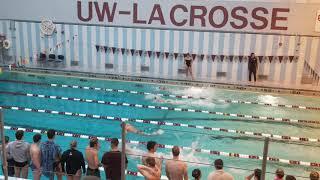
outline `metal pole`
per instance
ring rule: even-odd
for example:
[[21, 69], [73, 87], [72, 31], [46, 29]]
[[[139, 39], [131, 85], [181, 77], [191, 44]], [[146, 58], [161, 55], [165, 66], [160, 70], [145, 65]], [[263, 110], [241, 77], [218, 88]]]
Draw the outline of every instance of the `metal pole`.
[[126, 160], [125, 156], [126, 158], [125, 154], [126, 148], [125, 149], [126, 139], [125, 135], [126, 133], [126, 128], [125, 130], [126, 123], [124, 122], [122, 122], [122, 146], [121, 161], [121, 180], [125, 180], [126, 178], [125, 171], [126, 167], [126, 163], [125, 158]]
[[5, 179], [6, 180], [8, 180], [8, 167], [6, 153], [7, 155], [6, 151], [5, 142], [4, 129], [3, 116], [3, 112], [4, 111], [0, 110], [0, 128], [2, 147], [1, 145], [2, 151], [3, 171]]
[[268, 153], [269, 139], [270, 138], [266, 137], [264, 143], [263, 157], [262, 166], [262, 171], [261, 180], [265, 180], [266, 171], [267, 159]]

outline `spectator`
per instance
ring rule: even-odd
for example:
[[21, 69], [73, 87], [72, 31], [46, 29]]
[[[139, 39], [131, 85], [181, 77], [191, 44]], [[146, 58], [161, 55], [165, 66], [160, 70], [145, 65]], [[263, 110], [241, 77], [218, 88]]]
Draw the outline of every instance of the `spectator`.
[[276, 175], [274, 179], [275, 180], [283, 180], [285, 174], [284, 173], [283, 169], [280, 168], [276, 170]]
[[159, 168], [156, 165], [156, 161], [154, 157], [148, 157], [144, 160], [146, 161], [146, 165], [138, 165], [138, 171], [144, 176], [146, 180], [160, 180], [161, 176], [161, 172]]
[[57, 145], [54, 141], [56, 133], [56, 131], [52, 129], [48, 129], [47, 134], [48, 140], [42, 143], [41, 143], [40, 147], [41, 155], [41, 162], [42, 174], [51, 180], [53, 180], [56, 173], [58, 180], [62, 180], [62, 171], [60, 162], [61, 154], [61, 149], [59, 145]]
[[100, 146], [100, 145], [97, 138], [96, 137], [92, 137], [94, 138], [91, 138], [89, 143], [89, 147], [87, 147], [85, 152], [86, 154], [86, 160], [88, 164], [86, 175], [89, 176], [95, 176], [99, 178], [100, 178], [99, 162], [98, 157], [98, 153]]
[[194, 180], [200, 180], [201, 178], [201, 173], [200, 169], [194, 169], [192, 172], [192, 177], [194, 177]]
[[[7, 136], [5, 136], [5, 144], [6, 156], [7, 160], [8, 172], [8, 176], [13, 177], [14, 177], [15, 173], [14, 172], [14, 161], [11, 155], [10, 154], [9, 149], [8, 145], [9, 147], [9, 137]], [[2, 158], [2, 147], [1, 150], [1, 160], [3, 163]], [[3, 165], [2, 166], [2, 172], [4, 172]]]
[[256, 58], [254, 53], [251, 53], [250, 58], [249, 56], [248, 67], [249, 77], [249, 81], [251, 81], [251, 74], [253, 74], [254, 78], [254, 82], [256, 82], [256, 74], [258, 67], [258, 63], [257, 58]]
[[[103, 164], [105, 172], [106, 178], [106, 179], [117, 180], [121, 180], [121, 153], [118, 148], [118, 146], [119, 142], [117, 138], [113, 138], [111, 141], [111, 151], [104, 153], [101, 163]], [[126, 167], [128, 163], [127, 157], [126, 160]]]
[[295, 177], [291, 175], [287, 175], [286, 178], [286, 180], [296, 180], [296, 178]]
[[[64, 152], [63, 153], [61, 159], [62, 172], [66, 172], [67, 174], [67, 179], [70, 180], [80, 180], [81, 178], [81, 173], [82, 175], [81, 168], [82, 168], [84, 174], [86, 171], [85, 164], [83, 155], [80, 151], [76, 150], [77, 146], [77, 141], [71, 141], [70, 145], [70, 149]], [[65, 163], [66, 165], [66, 171], [65, 168]]]
[[29, 143], [28, 143], [23, 140], [24, 136], [24, 132], [21, 130], [19, 130], [15, 133], [16, 141], [10, 143], [8, 147], [10, 155], [11, 155], [14, 161], [14, 165], [15, 177], [20, 178], [24, 178], [25, 180], [28, 176], [28, 171], [30, 156], [29, 152], [30, 148], [30, 147]]
[[310, 174], [310, 180], [319, 180], [319, 173], [315, 171], [312, 171]]
[[179, 159], [180, 150], [178, 146], [174, 146], [172, 149], [173, 158], [172, 160], [168, 160], [166, 163], [165, 170], [166, 168], [166, 174], [169, 180], [188, 180], [187, 164]]
[[41, 174], [41, 153], [40, 148], [41, 134], [38, 133], [33, 136], [33, 142], [35, 142], [31, 145], [30, 150], [31, 163], [30, 165], [33, 175], [33, 179], [36, 180], [40, 180]]
[[147, 166], [146, 158], [147, 159], [149, 157], [154, 157], [155, 159], [157, 168], [161, 170], [161, 161], [159, 157], [156, 153], [157, 147], [158, 146], [156, 142], [154, 141], [148, 141], [147, 146], [148, 153], [144, 154], [142, 158], [142, 164], [146, 166]]
[[252, 180], [250, 179], [254, 178], [254, 180], [261, 180], [261, 176], [262, 172], [260, 169], [255, 169], [253, 173], [247, 177], [246, 176], [246, 180]]
[[208, 180], [234, 180], [234, 178], [229, 173], [225, 172], [224, 173], [223, 166], [223, 161], [221, 159], [217, 159], [216, 161], [215, 159], [214, 165], [216, 170], [215, 172], [211, 172], [208, 177]]
[[193, 79], [192, 67], [192, 63], [193, 59], [190, 53], [188, 53], [185, 58], [186, 70], [186, 77], [188, 77], [189, 72], [193, 81], [194, 77]]

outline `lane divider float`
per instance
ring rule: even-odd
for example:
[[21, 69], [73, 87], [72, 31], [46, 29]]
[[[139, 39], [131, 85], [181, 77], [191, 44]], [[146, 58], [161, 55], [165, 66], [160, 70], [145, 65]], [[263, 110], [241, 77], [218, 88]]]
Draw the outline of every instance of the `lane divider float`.
[[139, 123], [156, 125], [165, 126], [184, 127], [189, 128], [205, 130], [209, 131], [213, 131], [238, 134], [244, 135], [260, 137], [268, 137], [272, 139], [284, 140], [289, 141], [312, 142], [320, 142], [320, 139], [304, 137], [297, 137], [281, 135], [277, 135], [265, 133], [255, 132], [251, 132], [239, 130], [228, 129], [222, 128], [210, 127], [195, 125], [179, 123], [175, 123], [160, 121], [155, 121], [138, 119], [130, 118], [115, 117], [109, 116], [105, 116], [90, 114], [85, 114], [70, 112], [64, 112], [60, 111], [48, 110], [29, 108], [24, 107], [6, 106], [2, 106], [0, 109], [19, 110], [19, 111], [44, 113], [60, 115], [91, 118], [96, 119], [112, 120], [122, 122], [134, 122]]
[[0, 94], [5, 94], [16, 95], [34, 97], [44, 98], [51, 99], [58, 99], [72, 101], [81, 102], [92, 103], [110, 105], [117, 106], [121, 106], [134, 107], [148, 109], [155, 109], [171, 111], [182, 112], [192, 112], [208, 114], [224, 116], [231, 117], [247, 118], [252, 119], [256, 119], [265, 121], [276, 122], [294, 123], [303, 124], [320, 124], [320, 119], [319, 121], [315, 120], [301, 120], [285, 118], [269, 117], [261, 116], [249, 115], [233, 113], [221, 112], [202, 110], [196, 109], [178, 108], [163, 106], [144, 105], [138, 104], [134, 104], [123, 102], [115, 102], [99, 100], [85, 99], [76, 98], [68, 97], [57, 96], [43, 95], [27, 93], [15, 92], [0, 91]]
[[103, 91], [110, 92], [125, 93], [141, 95], [151, 95], [181, 99], [196, 99], [214, 101], [225, 103], [240, 104], [245, 104], [260, 105], [274, 107], [290, 108], [295, 109], [303, 109], [320, 111], [320, 107], [317, 107], [298, 105], [280, 104], [272, 103], [254, 102], [238, 100], [226, 99], [220, 99], [201, 97], [194, 97], [190, 95], [177, 95], [171, 94], [153, 93], [147, 92], [137, 91], [118, 89], [101, 88], [97, 87], [80, 86], [76, 85], [55, 84], [34, 82], [30, 82], [11, 80], [0, 80], [0, 82], [8, 82], [24, 84], [40, 85], [44, 86], [59, 87], [65, 88], [82, 89], [88, 90]]
[[[226, 152], [222, 152], [214, 150], [202, 149], [196, 149], [189, 147], [185, 147], [179, 146], [181, 149], [186, 150], [192, 150], [199, 153], [204, 153], [212, 155], [231, 157], [243, 159], [250, 159], [261, 160], [264, 158], [261, 156], [255, 155], [251, 155], [236, 153]], [[306, 162], [302, 161], [292, 160], [283, 159], [275, 157], [267, 157], [267, 160], [271, 162], [284, 163], [284, 164], [299, 165], [313, 167], [320, 167], [320, 163], [314, 162]], [[59, 136], [71, 137], [76, 138], [89, 139], [93, 137], [97, 137], [99, 140], [111, 142], [111, 138], [93, 136], [81, 134], [77, 134], [60, 131], [56, 133]], [[14, 127], [8, 126], [4, 126], [4, 129], [16, 131], [18, 130], [22, 130], [26, 132], [37, 133], [41, 133], [43, 134], [47, 132], [44, 130], [28, 128]], [[136, 141], [130, 140], [125, 141], [130, 144], [141, 145], [145, 145], [148, 143], [146, 142]], [[172, 149], [174, 145], [159, 144], [159, 148], [168, 149]], [[121, 139], [118, 140], [121, 141]]]

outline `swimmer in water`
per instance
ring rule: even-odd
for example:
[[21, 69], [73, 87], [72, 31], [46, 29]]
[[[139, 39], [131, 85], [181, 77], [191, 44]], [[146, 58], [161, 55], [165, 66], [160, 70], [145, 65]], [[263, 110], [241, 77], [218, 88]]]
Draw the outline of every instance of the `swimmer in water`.
[[[128, 132], [131, 133], [137, 134], [145, 136], [150, 136], [157, 135], [161, 134], [161, 131], [159, 130], [155, 132], [151, 133], [146, 133], [137, 129], [133, 126], [129, 124], [126, 123], [125, 126], [125, 130], [127, 134]], [[121, 125], [120, 123], [121, 128], [123, 127], [122, 123]]]
[[160, 85], [159, 90], [165, 90], [163, 91], [167, 90], [167, 88], [163, 86], [161, 86]]
[[165, 101], [164, 100], [157, 97], [154, 97], [154, 100], [159, 103], [164, 103]]

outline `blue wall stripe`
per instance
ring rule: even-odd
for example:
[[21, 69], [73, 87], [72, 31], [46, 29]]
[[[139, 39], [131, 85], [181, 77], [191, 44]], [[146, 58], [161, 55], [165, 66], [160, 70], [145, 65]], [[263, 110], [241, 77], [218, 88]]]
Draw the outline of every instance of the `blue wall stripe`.
[[[184, 53], [183, 51], [184, 47], [183, 49], [184, 45], [184, 33], [183, 31], [179, 31], [179, 53]], [[181, 56], [178, 60], [178, 68], [184, 67], [183, 66], [184, 62], [184, 58], [182, 57]]]
[[[241, 34], [240, 37], [240, 54], [238, 54], [242, 56], [244, 55], [245, 39], [245, 34]], [[242, 60], [241, 64], [239, 61], [239, 66], [240, 68], [238, 68], [237, 75], [237, 80], [240, 81], [242, 80], [243, 68], [241, 68], [243, 62]]]
[[[155, 42], [156, 44], [155, 39], [155, 30], [153, 29], [148, 31], [150, 31], [150, 46], [152, 51], [155, 51]], [[156, 55], [154, 55], [151, 59], [151, 64], [150, 62], [151, 66], [152, 72], [155, 72], [155, 61]]]
[[21, 54], [20, 55], [22, 59], [22, 60], [26, 58], [26, 55], [24, 46], [24, 42], [23, 27], [24, 23], [19, 23], [19, 36], [20, 40], [19, 38], [20, 46], [20, 50]]
[[[280, 73], [280, 81], [284, 81], [285, 79], [287, 69], [286, 66], [287, 68], [287, 63], [283, 62], [284, 61], [284, 57], [282, 63], [279, 64], [281, 64]], [[289, 45], [290, 42], [288, 41], [290, 40], [288, 36], [285, 36], [284, 39], [283, 45], [284, 43], [283, 51], [283, 55], [288, 55]]]
[[[272, 45], [272, 50], [271, 54], [274, 55], [276, 54], [278, 47], [277, 48], [278, 44], [279, 43], [275, 43], [279, 41], [279, 37], [275, 36], [273, 36]], [[274, 80], [274, 77], [275, 67], [277, 63], [274, 62], [274, 59], [270, 65], [269, 76], [269, 80]]]
[[[123, 28], [123, 32], [122, 30], [123, 34], [122, 35], [123, 47], [120, 48], [126, 48], [126, 49], [128, 48], [127, 43], [127, 28]], [[123, 61], [123, 70], [124, 72], [128, 72], [128, 58], [126, 54], [126, 53], [122, 55]], [[107, 39], [107, 36], [106, 37]]]
[[[134, 73], [136, 72], [136, 58], [138, 58], [134, 55], [132, 56], [130, 51], [129, 56], [130, 57], [129, 61], [131, 61], [131, 72]], [[137, 37], [137, 31], [136, 29], [132, 29], [132, 49], [136, 49], [136, 44], [137, 40], [136, 35]]]
[[[164, 57], [166, 56], [163, 56], [159, 58], [159, 74], [165, 75], [164, 74], [164, 68], [166, 68], [168, 67], [164, 67], [164, 63], [165, 65], [164, 61], [168, 60]], [[164, 30], [160, 30], [160, 52], [164, 52], [164, 43], [165, 37]]]
[[33, 62], [33, 48], [32, 39], [31, 26], [32, 24], [31, 23], [27, 23], [27, 30], [28, 38], [27, 36], [28, 40], [28, 43], [27, 41], [28, 45], [29, 54], [30, 58], [29, 56], [30, 59], [30, 62]]
[[62, 48], [62, 52], [65, 58], [64, 57], [64, 62], [66, 62], [66, 56], [67, 52], [66, 54], [67, 48], [66, 49], [67, 44], [65, 34], [66, 34], [65, 27], [65, 25], [63, 24], [61, 25], [62, 31], [65, 33], [62, 33], [61, 38], [61, 42], [63, 42]]
[[[261, 45], [261, 51], [264, 52], [267, 47], [267, 42], [266, 44], [268, 36], [267, 35], [263, 35], [261, 39], [261, 43], [260, 41]], [[262, 74], [263, 74], [265, 67], [266, 63], [261, 64], [260, 62], [259, 68], [259, 72]], [[263, 55], [265, 55], [265, 53], [260, 54]]]
[[77, 47], [78, 53], [77, 51], [79, 58], [78, 56], [79, 62], [79, 66], [82, 67], [83, 67], [84, 63], [83, 52], [82, 48], [84, 43], [83, 40], [83, 28], [81, 28], [85, 26], [83, 26], [77, 25], [78, 29], [78, 37], [77, 35], [78, 43], [78, 49]]
[[[214, 37], [214, 33], [210, 32], [209, 33], [209, 41], [208, 54], [211, 56], [213, 54], [213, 49]], [[211, 74], [212, 76], [212, 70], [213, 62], [211, 57], [208, 59], [207, 74], [207, 78], [208, 76], [211, 80], [212, 79]]]
[[[224, 44], [224, 35], [223, 33], [219, 33], [219, 42], [218, 53], [219, 55], [223, 55], [224, 53], [223, 54]], [[220, 60], [217, 67], [217, 72], [221, 72], [222, 70], [222, 64], [221, 60], [223, 59], [220, 59]]]
[[37, 57], [39, 57], [41, 50], [41, 42], [40, 38], [41, 40], [40, 33], [40, 25], [41, 24], [37, 23], [35, 25], [35, 29], [36, 35], [35, 33], [36, 41], [37, 55]]
[[[235, 38], [236, 38], [234, 33], [230, 33], [229, 44], [229, 54], [233, 55], [234, 51], [235, 44], [234, 41], [235, 43]], [[235, 72], [231, 71], [233, 70], [233, 66], [235, 66], [235, 63], [232, 61], [231, 63], [230, 60], [228, 60], [227, 73], [227, 79], [230, 79], [228, 80], [232, 79], [232, 77], [233, 73], [237, 73]]]
[[89, 69], [92, 69], [92, 49], [96, 47], [93, 46], [95, 46], [92, 41], [91, 34], [92, 30], [92, 26], [87, 26], [87, 43], [86, 47], [88, 48], [88, 56], [86, 57], [87, 59], [87, 61]]
[[73, 25], [69, 25], [70, 40], [70, 62], [73, 61], [75, 61], [74, 44], [74, 37], [73, 39], [74, 35], [74, 28], [73, 30], [74, 26]]
[[[114, 47], [118, 47], [119, 46], [118, 33], [119, 32], [117, 27], [114, 27]], [[118, 64], [120, 62], [118, 61], [119, 57], [118, 54], [114, 54], [114, 64]], [[100, 65], [100, 61], [99, 59], [99, 63]], [[100, 32], [100, 27], [99, 30]]]
[[[198, 45], [199, 46], [197, 54], [206, 54], [203, 52], [204, 40], [204, 32], [199, 32], [199, 36]], [[201, 77], [202, 71], [202, 64], [204, 61], [204, 59], [201, 59], [201, 56], [198, 60], [197, 70], [197, 74]]]
[[[93, 69], [99, 69], [100, 63], [101, 59], [100, 61], [101, 57], [101, 53], [103, 52], [99, 51], [97, 52], [96, 63], [96, 67], [93, 67]], [[96, 27], [96, 43], [97, 45], [101, 45], [100, 42], [100, 27]]]
[[[170, 41], [169, 45], [169, 49], [170, 53], [174, 53], [174, 31], [170, 31], [169, 34], [169, 41]], [[168, 70], [169, 77], [173, 77], [173, 62], [177, 60], [174, 57], [174, 56], [170, 58]]]

